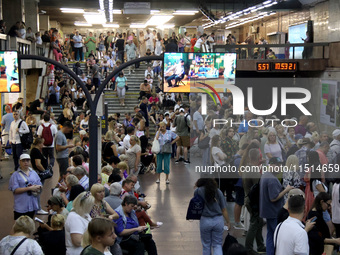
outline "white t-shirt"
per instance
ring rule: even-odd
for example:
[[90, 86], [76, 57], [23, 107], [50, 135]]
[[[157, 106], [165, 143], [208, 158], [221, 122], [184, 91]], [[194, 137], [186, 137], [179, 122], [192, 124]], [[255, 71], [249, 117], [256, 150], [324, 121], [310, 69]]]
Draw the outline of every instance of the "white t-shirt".
[[195, 45], [193, 46], [200, 49], [203, 42], [203, 41], [201, 38], [197, 40]]
[[[58, 131], [56, 125], [52, 124], [50, 128], [51, 128], [51, 132], [53, 137], [53, 141], [51, 146], [45, 146], [43, 147], [49, 148], [53, 148], [54, 146], [54, 140], [55, 136]], [[43, 122], [41, 126], [40, 124], [37, 131], [37, 135], [40, 136], [42, 135], [43, 128], [42, 126], [43, 124], [46, 128], [47, 127], [52, 123], [48, 122]]]
[[340, 205], [339, 198], [340, 200], [339, 193], [340, 184], [335, 183], [332, 190], [332, 222], [336, 224], [340, 224]]
[[123, 145], [126, 150], [128, 150], [130, 147], [130, 135], [128, 134], [124, 137], [123, 141]]
[[223, 154], [223, 151], [219, 148], [217, 147], [213, 147], [212, 150], [212, 156], [215, 162], [220, 166], [224, 165], [225, 163], [224, 161], [219, 159], [219, 157], [220, 156], [216, 155], [220, 153]]
[[146, 44], [146, 49], [150, 49], [152, 53], [154, 50], [154, 36], [151, 32], [150, 34], [145, 34], [145, 37], [143, 38], [148, 39], [148, 38], [150, 39], [145, 42]]
[[[307, 233], [304, 229], [304, 225], [297, 219], [290, 217], [288, 217], [282, 224], [277, 235], [276, 255], [283, 255], [292, 254], [307, 255], [309, 254], [309, 250], [308, 237]], [[274, 236], [274, 244], [276, 237], [276, 233], [280, 225], [278, 225], [275, 231]]]
[[326, 193], [328, 192], [328, 190], [327, 186], [322, 183], [322, 182], [318, 180], [314, 180], [312, 184], [312, 188], [314, 196], [314, 198], [320, 193], [317, 189], [316, 187], [317, 185], [322, 184], [324, 188]]
[[[5, 237], [0, 241], [0, 254], [3, 255], [10, 255], [15, 248], [19, 243], [26, 236], [11, 236], [9, 235]], [[15, 253], [16, 254], [25, 254], [42, 255], [44, 254], [40, 246], [36, 241], [29, 238], [27, 238], [18, 248]]]
[[70, 212], [67, 218], [65, 225], [65, 240], [66, 246], [67, 252], [66, 250], [66, 255], [79, 255], [83, 249], [80, 245], [80, 247], [75, 247], [72, 242], [71, 238], [71, 234], [84, 234], [91, 219], [90, 215], [88, 214], [85, 215], [85, 218], [81, 216], [74, 212]]

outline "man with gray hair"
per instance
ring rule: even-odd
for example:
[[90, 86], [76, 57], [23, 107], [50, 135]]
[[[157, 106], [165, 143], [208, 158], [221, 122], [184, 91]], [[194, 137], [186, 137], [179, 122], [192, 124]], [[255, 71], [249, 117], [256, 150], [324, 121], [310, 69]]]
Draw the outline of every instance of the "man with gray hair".
[[306, 131], [307, 129], [305, 136], [303, 137], [308, 138], [312, 137], [312, 133], [315, 131], [317, 131], [317, 127], [314, 122], [308, 122], [306, 126]]
[[115, 209], [121, 205], [122, 201], [122, 200], [120, 197], [121, 192], [122, 190], [122, 186], [120, 183], [116, 182], [110, 185], [110, 194], [109, 196], [104, 198], [105, 201], [110, 205], [112, 209]]
[[87, 175], [86, 174], [86, 170], [81, 166], [76, 166], [72, 171], [73, 175], [74, 175], [78, 178], [79, 182], [80, 185], [86, 190], [90, 189], [89, 188], [89, 179]]
[[333, 136], [333, 140], [330, 145], [330, 149], [327, 155], [328, 161], [330, 162], [335, 158], [338, 153], [340, 153], [340, 129], [335, 129], [332, 134]]
[[320, 146], [321, 143], [325, 141], [328, 142], [329, 138], [329, 136], [327, 132], [325, 131], [323, 131], [320, 133], [319, 142], [314, 146], [314, 150], [317, 150]]

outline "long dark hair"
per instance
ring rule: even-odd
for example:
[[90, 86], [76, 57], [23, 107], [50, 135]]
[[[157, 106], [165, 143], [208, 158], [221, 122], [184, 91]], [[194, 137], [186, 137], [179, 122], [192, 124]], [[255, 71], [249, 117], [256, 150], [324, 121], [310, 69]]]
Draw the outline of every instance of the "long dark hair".
[[[310, 191], [313, 192], [313, 184], [312, 186], [313, 181], [317, 180], [321, 181], [321, 171], [316, 170], [319, 169], [321, 166], [319, 155], [316, 151], [310, 151], [308, 154], [308, 161], [309, 165], [311, 168], [310, 188]], [[314, 172], [313, 170], [314, 168]]]
[[320, 192], [315, 198], [315, 200], [314, 200], [312, 208], [314, 208], [320, 213], [324, 212], [323, 211], [321, 203], [321, 201], [328, 202], [326, 201], [331, 200], [331, 195], [325, 192]]
[[218, 188], [217, 184], [215, 180], [211, 178], [201, 178], [199, 179], [198, 179], [195, 185], [197, 187], [204, 187], [205, 189], [205, 198], [207, 202], [212, 202], [215, 200], [215, 196]]

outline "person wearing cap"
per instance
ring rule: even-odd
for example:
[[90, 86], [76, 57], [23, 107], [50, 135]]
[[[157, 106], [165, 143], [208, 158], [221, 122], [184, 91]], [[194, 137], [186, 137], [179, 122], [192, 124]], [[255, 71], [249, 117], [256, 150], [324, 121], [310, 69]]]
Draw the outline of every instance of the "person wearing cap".
[[332, 162], [340, 151], [340, 129], [337, 129], [332, 132], [333, 140], [330, 144], [330, 149], [328, 154], [327, 155], [329, 162]]
[[277, 225], [277, 218], [279, 210], [281, 209], [284, 203], [284, 195], [294, 187], [288, 185], [284, 190], [279, 180], [276, 176], [278, 172], [278, 167], [282, 166], [283, 162], [281, 158], [277, 157], [273, 157], [269, 159], [269, 166], [266, 172], [261, 176], [260, 183], [260, 194], [259, 199], [260, 203], [260, 207], [259, 209], [261, 218], [265, 218], [267, 221], [267, 229], [266, 250], [266, 254], [270, 255], [274, 255], [274, 244], [273, 240], [274, 236], [274, 232]]
[[39, 210], [38, 195], [41, 192], [42, 186], [40, 178], [36, 172], [30, 167], [31, 160], [29, 154], [21, 154], [19, 161], [20, 166], [19, 166], [18, 170], [13, 173], [10, 179], [9, 184], [9, 190], [13, 192], [14, 198], [14, 220], [18, 219], [21, 215], [26, 215], [33, 218], [37, 210]]
[[186, 119], [185, 118], [185, 111], [183, 108], [179, 108], [179, 115], [176, 116], [173, 122], [173, 127], [176, 127], [176, 133], [179, 137], [178, 141], [177, 142], [177, 149], [175, 165], [179, 163], [179, 158], [181, 150], [182, 145], [183, 147], [184, 160], [184, 164], [189, 164], [190, 162], [188, 159], [188, 148], [190, 145], [190, 124], [191, 126], [190, 120]]

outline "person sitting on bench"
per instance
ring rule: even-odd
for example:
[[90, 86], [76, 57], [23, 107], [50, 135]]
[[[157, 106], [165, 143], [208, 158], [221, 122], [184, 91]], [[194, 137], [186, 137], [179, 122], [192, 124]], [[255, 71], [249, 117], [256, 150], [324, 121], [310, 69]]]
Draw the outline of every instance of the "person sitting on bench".
[[167, 70], [167, 74], [171, 73], [169, 72], [173, 72], [173, 74], [172, 75], [167, 77], [166, 80], [168, 82], [168, 86], [171, 87], [173, 87], [172, 82], [172, 80], [175, 80], [175, 85], [177, 85], [177, 83], [183, 79], [185, 74], [184, 69], [184, 61], [181, 59], [178, 64], [176, 64], [171, 67]]

